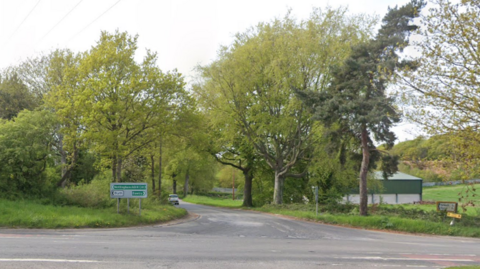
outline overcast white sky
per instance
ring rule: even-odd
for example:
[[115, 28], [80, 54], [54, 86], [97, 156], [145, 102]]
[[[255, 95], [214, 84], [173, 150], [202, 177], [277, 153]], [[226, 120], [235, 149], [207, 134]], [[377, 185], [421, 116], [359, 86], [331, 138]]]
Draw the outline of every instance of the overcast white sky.
[[[167, 71], [176, 68], [188, 78], [194, 75], [193, 68], [199, 64], [207, 64], [216, 57], [216, 53], [220, 45], [229, 45], [232, 41], [235, 33], [244, 31], [262, 21], [269, 21], [275, 17], [283, 16], [290, 7], [294, 16], [300, 19], [308, 17], [313, 7], [338, 6], [348, 6], [351, 13], [361, 13], [376, 14], [382, 17], [387, 11], [388, 6], [403, 5], [408, 0], [336, 0], [332, 1], [322, 0], [313, 1], [305, 0], [244, 0], [240, 1], [188, 0], [169, 1], [165, 0], [146, 0], [142, 1], [126, 0], [0, 0], [0, 69], [17, 63], [23, 59], [58, 48], [68, 48], [76, 52], [88, 50], [97, 41], [102, 30], [112, 32], [116, 29], [139, 35], [139, 52], [143, 53], [146, 48], [158, 52], [159, 59], [158, 63], [162, 70]], [[413, 126], [406, 123], [395, 128], [400, 141], [413, 138], [417, 133]]]

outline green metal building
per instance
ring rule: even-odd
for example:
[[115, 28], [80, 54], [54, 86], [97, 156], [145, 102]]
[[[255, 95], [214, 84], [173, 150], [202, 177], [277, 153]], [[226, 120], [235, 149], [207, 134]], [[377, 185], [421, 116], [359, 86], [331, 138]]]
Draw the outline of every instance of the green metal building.
[[[368, 204], [375, 203], [398, 204], [404, 204], [422, 201], [422, 186], [423, 180], [421, 179], [404, 173], [398, 172], [393, 175], [386, 180], [383, 177], [381, 172], [377, 171], [372, 174], [375, 179], [380, 181], [377, 187], [369, 188]], [[344, 202], [359, 203], [359, 198], [358, 189], [344, 197]]]

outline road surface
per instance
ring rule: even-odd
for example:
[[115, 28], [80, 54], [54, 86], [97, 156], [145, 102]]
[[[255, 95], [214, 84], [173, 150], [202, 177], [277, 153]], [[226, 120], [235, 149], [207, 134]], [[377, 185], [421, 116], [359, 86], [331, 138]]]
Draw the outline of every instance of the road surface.
[[480, 239], [430, 236], [418, 236], [345, 228], [289, 219], [284, 217], [248, 211], [223, 209], [185, 203], [179, 204], [194, 216], [175, 223], [129, 228], [107, 229], [72, 229], [64, 230], [0, 229], [0, 268], [116, 268], [206, 268], [210, 269], [225, 268], [259, 269], [264, 268], [413, 268], [442, 268], [455, 265], [480, 265]]

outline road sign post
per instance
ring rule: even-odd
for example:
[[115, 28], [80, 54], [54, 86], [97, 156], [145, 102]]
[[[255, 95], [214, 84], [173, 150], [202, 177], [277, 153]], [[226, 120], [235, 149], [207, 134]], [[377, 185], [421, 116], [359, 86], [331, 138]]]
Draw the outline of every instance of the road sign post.
[[316, 216], [318, 216], [318, 186], [312, 186], [312, 191], [313, 191], [315, 196], [316, 210]]
[[119, 204], [121, 198], [127, 198], [127, 212], [129, 212], [129, 198], [139, 198], [139, 215], [141, 215], [141, 199], [146, 198], [148, 194], [147, 189], [147, 183], [110, 183], [110, 198], [117, 198], [117, 213], [119, 213]]

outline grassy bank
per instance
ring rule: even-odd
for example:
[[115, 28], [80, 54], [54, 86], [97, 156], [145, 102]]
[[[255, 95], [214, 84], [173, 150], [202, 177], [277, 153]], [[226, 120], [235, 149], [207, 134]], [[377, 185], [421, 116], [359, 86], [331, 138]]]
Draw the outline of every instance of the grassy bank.
[[[358, 215], [358, 207], [353, 205], [340, 205], [320, 206], [318, 216], [315, 215], [315, 205], [295, 204], [285, 204], [283, 205], [268, 205], [258, 208], [250, 208], [253, 210], [295, 217], [297, 218], [331, 224], [370, 229], [399, 231], [403, 232], [442, 235], [474, 237], [480, 237], [480, 218], [477, 216], [472, 216], [466, 215], [452, 227], [450, 224], [451, 218], [445, 217], [445, 213], [436, 212], [434, 205], [410, 205], [406, 206], [398, 205], [388, 205], [374, 206], [369, 208], [369, 216], [365, 217]], [[208, 205], [224, 207], [241, 207], [241, 201], [233, 201], [229, 199], [224, 199], [200, 196], [189, 196], [186, 201], [194, 203]]]
[[480, 266], [461, 266], [457, 267], [450, 267], [444, 269], [480, 269]]
[[116, 207], [102, 208], [84, 208], [72, 206], [65, 206], [43, 205], [36, 201], [24, 200], [11, 201], [0, 199], [0, 227], [21, 228], [93, 228], [122, 227], [157, 223], [180, 218], [188, 213], [183, 209], [167, 205], [154, 205], [150, 204], [142, 205], [141, 216], [138, 216], [138, 202], [132, 200], [130, 204], [130, 213], [127, 213], [127, 207], [122, 203], [120, 215], [116, 213]]
[[184, 201], [197, 204], [207, 205], [214, 206], [227, 207], [236, 208], [241, 207], [243, 201], [241, 200], [235, 200], [216, 197], [212, 197], [193, 195], [189, 195], [185, 198], [183, 198]]
[[369, 208], [370, 215], [365, 217], [358, 215], [357, 207], [355, 207], [349, 212], [327, 212], [323, 207], [317, 217], [313, 206], [291, 204], [293, 205], [268, 205], [254, 210], [265, 212], [284, 215], [308, 220], [317, 221], [328, 224], [342, 225], [352, 227], [383, 230], [401, 231], [402, 232], [428, 234], [473, 237], [480, 237], [480, 218], [465, 218], [457, 222], [454, 226], [450, 226], [451, 218], [445, 217], [442, 213], [432, 212], [426, 212], [422, 210], [410, 210], [400, 206], [390, 209], [381, 207]]

